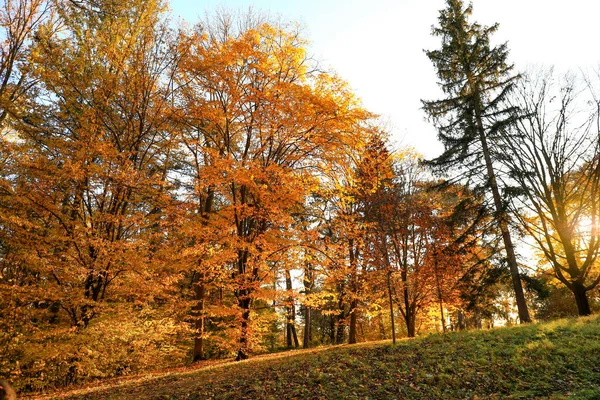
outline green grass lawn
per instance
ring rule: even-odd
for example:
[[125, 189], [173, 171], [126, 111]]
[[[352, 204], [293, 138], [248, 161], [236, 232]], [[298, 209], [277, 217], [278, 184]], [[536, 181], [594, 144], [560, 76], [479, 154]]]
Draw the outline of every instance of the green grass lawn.
[[590, 317], [484, 331], [474, 331], [425, 336], [412, 340], [403, 340], [394, 346], [389, 342], [381, 342], [290, 352], [256, 358], [238, 363], [232, 362], [181, 372], [175, 372], [114, 383], [109, 387], [83, 390], [43, 398], [95, 399], [276, 399], [451, 399], [549, 398], [600, 399], [600, 317]]

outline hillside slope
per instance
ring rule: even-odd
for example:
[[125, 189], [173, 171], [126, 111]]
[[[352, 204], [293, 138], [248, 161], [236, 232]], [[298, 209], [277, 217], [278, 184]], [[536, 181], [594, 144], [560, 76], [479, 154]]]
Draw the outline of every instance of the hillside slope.
[[36, 398], [99, 399], [314, 399], [403, 399], [497, 399], [501, 398], [600, 399], [600, 318], [592, 317], [485, 331], [476, 331], [427, 336], [413, 340], [405, 340], [394, 346], [387, 342], [370, 343], [285, 353], [257, 358], [238, 363], [227, 363], [195, 370], [127, 381], [107, 387], [75, 391], [70, 393]]

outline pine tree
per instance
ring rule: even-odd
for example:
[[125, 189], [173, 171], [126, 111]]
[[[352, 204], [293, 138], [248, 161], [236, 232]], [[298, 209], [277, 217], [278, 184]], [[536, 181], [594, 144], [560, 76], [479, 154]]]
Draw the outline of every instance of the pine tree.
[[501, 231], [516, 297], [520, 321], [525, 323], [530, 321], [509, 228], [509, 220], [500, 191], [494, 166], [494, 152], [499, 150], [495, 139], [500, 132], [515, 121], [518, 116], [517, 109], [505, 105], [505, 99], [519, 77], [512, 73], [513, 65], [508, 63], [508, 51], [506, 43], [496, 46], [490, 45], [490, 37], [498, 30], [498, 23], [488, 27], [469, 22], [473, 5], [464, 6], [462, 0], [447, 0], [445, 9], [440, 11], [439, 26], [433, 28], [432, 34], [441, 38], [442, 44], [440, 49], [425, 52], [436, 68], [441, 87], [447, 97], [441, 100], [423, 101], [424, 110], [438, 129], [438, 136], [445, 146], [444, 153], [429, 163], [441, 170], [454, 169], [469, 182], [479, 182], [479, 187], [492, 195], [497, 221]]

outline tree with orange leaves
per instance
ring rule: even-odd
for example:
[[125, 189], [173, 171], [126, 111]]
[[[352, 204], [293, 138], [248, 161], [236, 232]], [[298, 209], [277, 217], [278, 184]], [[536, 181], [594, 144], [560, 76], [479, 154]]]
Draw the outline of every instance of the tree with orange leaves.
[[[374, 250], [379, 253], [380, 269], [387, 276], [382, 279], [390, 307], [390, 319], [392, 326], [392, 338], [395, 339], [394, 306], [398, 309], [404, 320], [409, 337], [416, 336], [417, 318], [421, 311], [435, 304], [439, 306], [442, 329], [445, 329], [444, 307], [448, 305], [458, 303], [459, 283], [467, 269], [480, 242], [479, 237], [483, 217], [473, 213], [474, 207], [468, 205], [472, 202], [477, 203], [473, 195], [467, 188], [460, 185], [446, 185], [432, 181], [416, 155], [409, 153], [388, 161], [388, 177], [385, 185], [373, 192], [369, 198], [371, 225], [370, 229]], [[386, 171], [383, 164], [374, 171]]]
[[[170, 33], [162, 23], [163, 4], [159, 1], [131, 1], [118, 3], [112, 2], [96, 7], [95, 3], [86, 9], [68, 2], [57, 3], [58, 22], [51, 20], [41, 26], [29, 51], [29, 73], [36, 83], [31, 95], [21, 99], [13, 111], [11, 126], [17, 138], [3, 143], [12, 162], [9, 176], [3, 182], [3, 204], [11, 216], [1, 222], [11, 231], [11, 242], [16, 249], [11, 255], [13, 264], [24, 266], [35, 281], [36, 289], [45, 291], [35, 295], [56, 303], [67, 314], [73, 326], [87, 326], [97, 313], [112, 287], [128, 293], [131, 289], [118, 284], [127, 281], [130, 286], [143, 282], [152, 274], [148, 267], [151, 247], [160, 217], [161, 202], [166, 201], [164, 186], [172, 143], [168, 123], [169, 92], [165, 74], [176, 62], [169, 46]], [[54, 32], [54, 23], [61, 23], [60, 35]]]
[[[190, 185], [196, 192], [195, 201], [211, 193], [218, 199], [218, 209], [212, 209], [216, 216], [208, 218], [205, 229], [227, 233], [229, 239], [226, 251], [232, 255], [232, 261], [221, 266], [229, 275], [235, 301], [229, 306], [235, 315], [239, 329], [236, 336], [238, 359], [247, 358], [253, 340], [252, 307], [255, 300], [263, 296], [264, 288], [276, 278], [274, 260], [295, 244], [292, 213], [304, 203], [322, 170], [327, 168], [327, 162], [351, 144], [353, 128], [369, 117], [353, 97], [343, 82], [334, 76], [316, 70], [305, 54], [305, 43], [297, 33], [286, 28], [246, 20], [241, 29], [236, 30], [230, 17], [224, 15], [211, 25], [199, 27], [185, 43], [190, 43], [178, 80], [181, 85], [181, 120], [187, 126], [184, 131], [188, 156], [192, 157], [195, 170], [190, 176]], [[199, 268], [195, 261], [189, 268]], [[195, 152], [194, 148], [201, 148], [201, 153]]]

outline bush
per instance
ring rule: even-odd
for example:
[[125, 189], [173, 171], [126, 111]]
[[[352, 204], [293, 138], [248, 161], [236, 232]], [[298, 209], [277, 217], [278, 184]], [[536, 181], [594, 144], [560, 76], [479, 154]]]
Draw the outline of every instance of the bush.
[[76, 328], [54, 327], [50, 329], [32, 329], [19, 335], [0, 335], [1, 345], [6, 351], [2, 357], [4, 361], [0, 366], [0, 374], [11, 377], [21, 391], [38, 391], [61, 387], [72, 384], [79, 384], [99, 379], [121, 376], [182, 365], [188, 359], [193, 335], [186, 324], [181, 324], [174, 318], [166, 317], [156, 310], [149, 308], [133, 313], [117, 313], [93, 320], [88, 328]]

